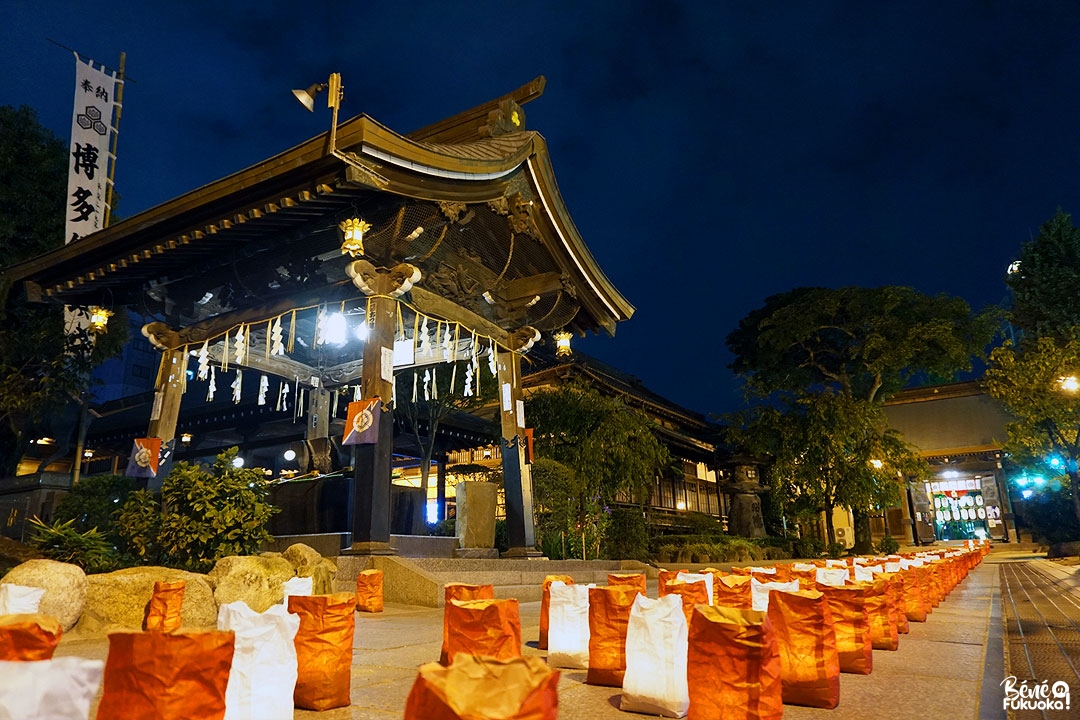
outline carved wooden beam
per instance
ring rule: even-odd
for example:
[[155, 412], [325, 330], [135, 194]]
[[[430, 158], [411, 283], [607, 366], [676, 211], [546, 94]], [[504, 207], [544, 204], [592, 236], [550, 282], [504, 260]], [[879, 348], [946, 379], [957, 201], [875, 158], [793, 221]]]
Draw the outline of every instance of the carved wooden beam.
[[414, 287], [411, 291], [413, 305], [422, 313], [460, 324], [475, 333], [489, 337], [505, 346], [509, 336], [509, 332], [476, 313], [453, 302], [420, 287]]
[[[243, 361], [238, 363], [230, 359], [228, 363], [229, 368], [238, 367], [247, 370], [254, 370], [289, 379], [298, 377], [301, 384], [310, 385], [310, 377], [320, 375], [317, 369], [284, 356], [272, 356], [268, 359], [262, 354], [250, 348]], [[224, 357], [231, 354], [230, 349], [224, 347], [224, 341], [208, 346], [208, 357], [216, 364], [220, 365]]]
[[[171, 349], [187, 344], [201, 343], [208, 339], [215, 337], [240, 324], [257, 324], [277, 317], [297, 308], [314, 306], [324, 302], [330, 303], [357, 298], [356, 290], [347, 282], [342, 282], [292, 295], [273, 302], [221, 314], [177, 331], [170, 330], [164, 323], [151, 323], [146, 327], [152, 327], [155, 337], [147, 336], [155, 347]], [[148, 332], [144, 327], [144, 335]]]
[[564, 286], [562, 275], [557, 272], [548, 272], [505, 282], [497, 291], [497, 294], [508, 301], [524, 298], [529, 298], [551, 292], [562, 290]]

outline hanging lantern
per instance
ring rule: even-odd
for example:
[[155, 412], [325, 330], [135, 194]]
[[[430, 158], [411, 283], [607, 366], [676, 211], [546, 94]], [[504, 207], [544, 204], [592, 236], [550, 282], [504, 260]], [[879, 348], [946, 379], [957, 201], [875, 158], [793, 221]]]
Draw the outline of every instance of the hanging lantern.
[[342, 255], [347, 253], [354, 257], [364, 254], [363, 239], [363, 234], [372, 227], [369, 223], [357, 218], [351, 218], [340, 223], [339, 227], [343, 234], [343, 241], [341, 247]]
[[554, 337], [556, 345], [556, 357], [569, 357], [572, 353], [571, 344], [572, 334], [565, 329], [554, 334]]
[[88, 309], [90, 316], [90, 330], [92, 333], [99, 334], [106, 332], [107, 328], [108, 320], [113, 314], [110, 310], [97, 306], [90, 306]]

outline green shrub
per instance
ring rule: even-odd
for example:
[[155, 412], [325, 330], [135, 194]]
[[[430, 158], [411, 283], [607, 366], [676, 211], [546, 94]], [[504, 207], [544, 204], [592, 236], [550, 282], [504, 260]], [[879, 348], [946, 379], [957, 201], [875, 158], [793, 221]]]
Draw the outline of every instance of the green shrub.
[[109, 541], [116, 542], [115, 517], [129, 496], [136, 488], [138, 480], [121, 475], [99, 475], [83, 477], [62, 500], [55, 511], [55, 519], [62, 521], [74, 520], [73, 528], [81, 533], [96, 527]]
[[826, 548], [826, 552], [829, 558], [837, 559], [846, 554], [847, 548], [845, 544], [840, 542], [834, 542], [828, 544]]
[[802, 537], [794, 541], [792, 551], [795, 558], [818, 558], [824, 553], [824, 545], [821, 540], [815, 537]]
[[900, 546], [898, 541], [890, 535], [885, 535], [875, 548], [880, 554], [889, 555], [896, 553], [899, 549]]
[[456, 536], [456, 518], [447, 518], [429, 527], [429, 536], [452, 537]]
[[642, 511], [636, 508], [617, 507], [611, 510], [610, 517], [603, 540], [603, 554], [608, 559], [619, 559], [647, 561], [649, 539], [647, 523]]
[[146, 490], [138, 490], [130, 494], [118, 514], [115, 523], [115, 531], [118, 537], [121, 551], [136, 564], [149, 565], [159, 565], [166, 562], [165, 554], [161, 536], [161, 530], [163, 519], [159, 503], [154, 494]]
[[28, 543], [49, 559], [77, 565], [89, 574], [107, 572], [116, 569], [120, 564], [114, 547], [101, 532], [94, 528], [81, 532], [75, 528], [75, 520], [57, 521], [48, 526], [35, 516], [30, 521], [34, 533]]
[[501, 553], [508, 551], [510, 546], [509, 541], [507, 525], [505, 519], [497, 519], [495, 522], [495, 539], [494, 541], [496, 549]]
[[699, 512], [689, 512], [680, 518], [681, 523], [687, 527], [690, 534], [711, 537], [723, 535], [723, 527], [721, 522], [718, 518]]
[[144, 564], [163, 562], [167, 565], [204, 573], [221, 557], [257, 553], [262, 544], [271, 538], [265, 524], [277, 510], [267, 502], [269, 486], [260, 469], [236, 467], [231, 464], [239, 451], [234, 447], [220, 454], [210, 468], [180, 461], [164, 480], [160, 500], [146, 491], [131, 493], [118, 518], [117, 529], [127, 549]]

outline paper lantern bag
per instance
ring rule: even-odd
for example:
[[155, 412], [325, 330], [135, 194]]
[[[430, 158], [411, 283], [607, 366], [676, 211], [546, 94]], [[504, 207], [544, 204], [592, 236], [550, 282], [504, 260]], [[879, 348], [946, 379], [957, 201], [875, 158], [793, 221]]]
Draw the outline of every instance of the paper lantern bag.
[[361, 612], [378, 613], [384, 610], [383, 597], [383, 571], [376, 569], [363, 570], [358, 574], [356, 584], [356, 609]]
[[717, 718], [745, 720], [779, 720], [783, 714], [780, 656], [774, 632], [765, 612], [720, 607], [698, 606], [692, 616], [689, 631], [687, 675], [690, 704], [688, 716], [689, 720], [713, 720]]
[[871, 674], [873, 666], [873, 647], [870, 635], [870, 628], [866, 605], [867, 586], [863, 584], [842, 587], [818, 586], [828, 601], [832, 617], [840, 669], [842, 673]]
[[171, 582], [156, 581], [154, 585], [152, 597], [148, 604], [143, 628], [148, 631], [171, 632], [178, 630], [181, 626], [182, 605], [186, 587], [186, 581], [180, 580]]
[[404, 720], [553, 720], [558, 716], [557, 688], [560, 672], [550, 669], [540, 657], [523, 657], [501, 660], [458, 654], [449, 668], [433, 662], [420, 666], [417, 677], [406, 701]]
[[[685, 716], [689, 705], [687, 674], [688, 625], [683, 614], [682, 603], [672, 594], [654, 601], [640, 594], [632, 606], [628, 627], [625, 652], [626, 663], [620, 709], [624, 711], [679, 718]], [[704, 583], [692, 583], [704, 589]]]
[[351, 705], [351, 674], [355, 620], [355, 597], [353, 593], [336, 593], [331, 595], [289, 596], [288, 611], [300, 615], [300, 624], [294, 640], [297, 656], [297, 679], [294, 695], [295, 707], [319, 711]]
[[661, 597], [668, 594], [667, 587], [669, 583], [674, 581], [679, 573], [685, 573], [689, 571], [685, 569], [671, 571], [663, 569], [658, 570], [658, 593]]
[[494, 585], [479, 585], [460, 583], [449, 583], [444, 586], [444, 607], [443, 640], [439, 662], [444, 665], [449, 665], [447, 653], [448, 635], [448, 628], [446, 615], [451, 602], [457, 600], [494, 599]]
[[638, 594], [636, 588], [625, 586], [589, 588], [589, 665], [586, 678], [587, 684], [621, 687], [625, 668], [625, 643], [631, 608]]
[[574, 584], [573, 577], [566, 575], [546, 575], [542, 584], [542, 594], [540, 610], [539, 627], [538, 649], [544, 650], [548, 648], [549, 615], [550, 609], [550, 588], [552, 583], [558, 581], [568, 585]]
[[219, 606], [217, 629], [232, 631], [235, 636], [234, 653], [226, 691], [226, 720], [291, 720], [294, 716], [294, 693], [298, 672], [295, 637], [299, 629], [300, 618], [281, 604], [275, 604], [262, 613], [255, 612], [242, 600]]
[[782, 696], [785, 704], [799, 705], [831, 709], [837, 706], [840, 700], [840, 668], [832, 617], [828, 601], [823, 593], [815, 591], [800, 591], [796, 593], [778, 592], [771, 595], [767, 616], [776, 636], [781, 659]]
[[0, 661], [0, 718], [8, 719], [61, 720], [87, 720], [90, 716], [91, 704], [100, 687], [105, 664], [103, 660], [94, 660], [68, 656], [49, 660], [31, 661]]
[[647, 580], [645, 575], [640, 573], [624, 574], [615, 574], [609, 573], [607, 577], [609, 586], [622, 585], [636, 588], [639, 593], [643, 595], [647, 595]]
[[51, 659], [63, 633], [61, 624], [56, 618], [46, 615], [36, 614], [22, 614], [0, 615], [0, 661], [37, 661]]
[[898, 649], [899, 639], [895, 616], [895, 610], [892, 604], [887, 579], [879, 578], [872, 584], [867, 584], [869, 588], [866, 595], [866, 606], [870, 627], [870, 637], [874, 649], [894, 651]]
[[518, 601], [514, 599], [486, 599], [482, 600], [452, 600], [445, 610], [444, 619], [447, 631], [447, 657], [451, 663], [457, 654], [475, 655], [503, 660], [521, 656], [521, 631]]
[[180, 633], [140, 632], [113, 633], [109, 635], [109, 650], [104, 671], [103, 692], [96, 716], [98, 720], [189, 720], [193, 718], [219, 720], [224, 717], [226, 691], [234, 650], [234, 636], [232, 632], [209, 631]]
[[682, 611], [688, 624], [695, 605], [699, 604], [712, 605], [709, 588], [703, 580], [689, 582], [678, 580], [668, 585], [670, 595], [676, 595], [680, 596]]
[[713, 605], [748, 610], [754, 609], [751, 589], [751, 575], [741, 576], [731, 575], [715, 579], [713, 587], [714, 594]]
[[550, 614], [548, 660], [549, 666], [582, 669], [587, 669], [589, 664], [589, 591], [594, 585], [568, 585], [559, 580], [550, 585]]

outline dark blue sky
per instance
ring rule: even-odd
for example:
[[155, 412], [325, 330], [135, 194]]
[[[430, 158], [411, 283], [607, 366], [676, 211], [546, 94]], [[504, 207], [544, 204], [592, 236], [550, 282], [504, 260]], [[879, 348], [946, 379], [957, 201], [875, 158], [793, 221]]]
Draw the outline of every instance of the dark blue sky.
[[796, 287], [899, 284], [962, 296], [976, 308], [1005, 299], [1004, 268], [1058, 206], [1080, 214], [1080, 4], [1072, 2], [779, 3], [575, 2], [226, 2], [96, 3], [7, 0], [0, 11], [0, 104], [31, 105], [45, 124], [66, 140], [69, 134], [75, 63], [47, 37], [114, 67], [124, 50], [131, 82], [125, 90], [117, 179], [122, 215], [129, 216], [277, 153], [329, 128], [329, 112], [306, 113], [288, 92], [341, 72], [345, 90], [344, 117], [362, 112], [405, 133], [510, 91], [537, 75], [547, 75], [546, 94], [526, 107], [528, 126], [546, 136], [565, 200], [586, 242], [612, 281], [638, 308], [613, 339], [597, 335], [576, 346], [641, 378], [648, 387], [699, 412], [728, 412], [742, 403], [723, 340], [745, 314], [770, 295]]

